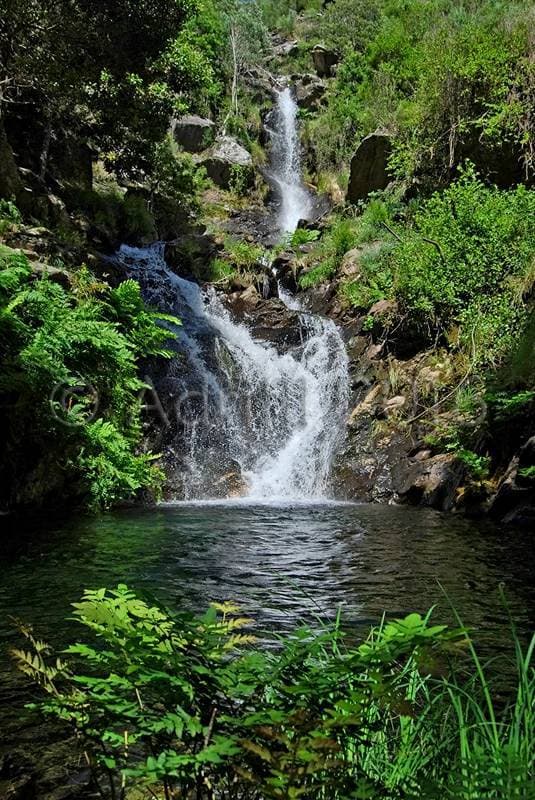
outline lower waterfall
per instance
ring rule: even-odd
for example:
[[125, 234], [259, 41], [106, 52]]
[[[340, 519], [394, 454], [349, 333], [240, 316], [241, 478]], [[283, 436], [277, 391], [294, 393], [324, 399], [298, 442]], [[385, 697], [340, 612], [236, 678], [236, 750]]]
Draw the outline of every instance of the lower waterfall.
[[182, 497], [191, 501], [238, 494], [257, 501], [298, 501], [326, 498], [332, 460], [343, 440], [348, 399], [348, 367], [345, 347], [337, 327], [330, 320], [305, 313], [299, 315], [301, 344], [281, 354], [273, 345], [254, 339], [246, 327], [233, 321], [214, 291], [203, 293], [199, 286], [176, 275], [165, 265], [163, 244], [158, 243], [142, 249], [123, 246], [116, 257], [141, 284], [147, 301], [180, 317], [183, 324], [175, 332], [178, 338], [174, 346], [177, 355], [160, 387], [173, 402], [172, 428], [174, 439], [168, 444], [178, 456], [182, 478]]

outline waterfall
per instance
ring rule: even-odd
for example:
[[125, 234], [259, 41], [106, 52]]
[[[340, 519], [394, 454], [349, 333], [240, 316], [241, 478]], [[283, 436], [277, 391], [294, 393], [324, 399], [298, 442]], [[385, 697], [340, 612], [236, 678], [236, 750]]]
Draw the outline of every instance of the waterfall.
[[162, 243], [141, 249], [122, 246], [116, 257], [141, 284], [147, 301], [179, 316], [184, 324], [176, 330], [175, 357], [166, 376], [156, 387], [173, 401], [170, 450], [179, 454], [182, 483], [180, 494], [185, 499], [204, 499], [238, 494], [254, 501], [298, 501], [320, 499], [326, 497], [331, 463], [342, 441], [348, 400], [347, 357], [339, 332], [332, 321], [306, 314], [298, 315], [302, 344], [281, 354], [273, 345], [254, 339], [246, 327], [233, 321], [214, 291], [204, 293], [196, 284], [174, 275], [166, 266]]
[[276, 186], [280, 199], [280, 209], [278, 217], [278, 225], [281, 233], [290, 233], [294, 231], [300, 219], [308, 219], [311, 211], [312, 204], [310, 195], [303, 184], [301, 176], [301, 152], [297, 120], [297, 105], [292, 95], [291, 89], [287, 87], [276, 93], [276, 105], [270, 121], [269, 131], [271, 142], [271, 163], [270, 176]]
[[[301, 311], [299, 300], [279, 287], [279, 299], [299, 330], [300, 343], [281, 353], [270, 343], [254, 339], [247, 327], [234, 321], [213, 289], [204, 293], [198, 285], [177, 276], [165, 264], [163, 243], [140, 249], [123, 246], [115, 257], [141, 284], [147, 301], [179, 316], [183, 324], [174, 331], [177, 337], [174, 347], [177, 355], [158, 387], [165, 395], [167, 408], [172, 407], [168, 449], [178, 459], [179, 495], [189, 501], [239, 495], [253, 502], [319, 501], [327, 496], [332, 462], [343, 440], [348, 403], [348, 360], [341, 336], [333, 321]], [[271, 174], [280, 194], [279, 233], [294, 232], [299, 220], [311, 214], [312, 200], [301, 180], [297, 109], [289, 88], [279, 91], [270, 133], [272, 142]]]

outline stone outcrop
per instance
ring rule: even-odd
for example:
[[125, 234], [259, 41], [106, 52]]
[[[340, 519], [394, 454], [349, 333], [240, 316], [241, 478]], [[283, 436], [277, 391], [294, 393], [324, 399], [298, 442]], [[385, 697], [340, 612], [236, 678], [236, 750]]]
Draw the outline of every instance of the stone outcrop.
[[387, 169], [387, 164], [392, 146], [391, 136], [387, 133], [378, 131], [369, 135], [363, 139], [351, 161], [350, 176], [347, 194], [347, 198], [350, 203], [355, 203], [366, 198], [372, 192], [385, 189], [390, 181]]
[[171, 126], [171, 132], [176, 142], [186, 151], [192, 153], [202, 152], [213, 144], [215, 137], [215, 123], [208, 119], [193, 115], [186, 115], [172, 121]]
[[320, 78], [331, 77], [339, 60], [339, 56], [334, 50], [327, 48], [322, 44], [318, 44], [313, 49], [311, 53], [313, 63], [317, 74]]
[[252, 157], [248, 151], [234, 139], [228, 136], [223, 136], [216, 140], [213, 146], [202, 155], [200, 162], [205, 168], [208, 175], [217, 186], [228, 189], [236, 178], [245, 180], [247, 184], [251, 184], [254, 176]]
[[260, 293], [254, 286], [250, 286], [245, 291], [233, 293], [226, 298], [226, 303], [233, 317], [237, 320], [245, 323], [255, 338], [270, 343], [281, 353], [302, 345], [302, 326], [299, 313], [288, 308], [283, 302], [276, 298], [264, 299]]
[[317, 110], [325, 94], [327, 88], [325, 82], [313, 74], [300, 75], [292, 76], [292, 80], [294, 84], [296, 100], [299, 107], [309, 110]]

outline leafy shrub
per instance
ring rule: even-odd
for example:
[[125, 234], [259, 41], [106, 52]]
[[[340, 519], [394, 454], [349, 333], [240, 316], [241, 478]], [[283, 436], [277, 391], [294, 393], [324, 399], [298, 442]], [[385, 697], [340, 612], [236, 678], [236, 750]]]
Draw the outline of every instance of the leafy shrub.
[[175, 143], [170, 136], [155, 147], [153, 168], [151, 176], [151, 188], [153, 196], [153, 210], [159, 234], [163, 237], [175, 234], [181, 219], [187, 218], [200, 210], [200, 194], [206, 184], [206, 176], [204, 168], [197, 166], [189, 154], [179, 152]]
[[138, 597], [123, 584], [112, 590], [86, 591], [80, 603], [74, 603], [74, 615], [86, 629], [86, 638], [68, 647], [62, 659], [51, 659], [51, 651], [26, 625], [22, 629], [31, 648], [12, 652], [20, 668], [49, 694], [37, 707], [46, 715], [70, 723], [78, 734], [103, 795], [121, 799], [135, 786], [148, 788], [152, 796], [206, 798], [216, 796], [259, 798], [295, 798], [301, 796], [344, 800], [381, 797], [390, 800], [450, 798], [454, 800], [528, 800], [533, 773], [535, 680], [532, 664], [535, 639], [525, 653], [516, 641], [518, 684], [510, 705], [495, 706], [487, 673], [471, 643], [472, 665], [470, 677], [460, 680], [446, 665], [444, 656], [457, 650], [465, 635], [464, 630], [450, 631], [415, 613], [375, 627], [361, 644], [346, 645], [340, 626], [318, 630], [301, 629], [281, 641], [277, 651], [254, 646], [254, 637], [245, 629], [250, 623], [232, 603], [215, 604], [201, 617], [169, 612]]
[[18, 225], [22, 220], [21, 214], [13, 201], [0, 198], [0, 235], [4, 234], [9, 228]]
[[[511, 348], [518, 330], [526, 320], [525, 306], [515, 290], [516, 283], [530, 269], [535, 252], [535, 243], [529, 229], [529, 220], [535, 212], [535, 193], [522, 186], [506, 192], [485, 185], [469, 165], [456, 182], [408, 211], [404, 223], [390, 221], [387, 226], [396, 236], [388, 246], [373, 254], [364, 265], [360, 286], [345, 291], [358, 305], [382, 296], [395, 298], [403, 309], [420, 328], [444, 332], [455, 324], [461, 326], [461, 342], [473, 355], [475, 362], [496, 365]], [[364, 230], [369, 223], [373, 233], [388, 217], [384, 208], [376, 206], [377, 221], [362, 223]]]
[[145, 307], [138, 283], [129, 279], [113, 289], [98, 281], [84, 268], [72, 276], [72, 286], [69, 291], [46, 277], [34, 279], [28, 262], [22, 254], [5, 249], [0, 255], [0, 361], [0, 393], [3, 409], [1, 427], [5, 450], [1, 483], [4, 503], [28, 502], [31, 491], [40, 491], [30, 473], [39, 463], [46, 476], [40, 500], [60, 483], [66, 495], [83, 496], [91, 507], [108, 507], [118, 500], [131, 497], [138, 489], [157, 485], [159, 472], [151, 463], [151, 456], [135, 452], [141, 436], [139, 395], [145, 386], [137, 374], [138, 359], [145, 355], [167, 355], [164, 345], [172, 334], [157, 324], [158, 315]]
[[305, 228], [298, 228], [290, 235], [289, 240], [290, 246], [295, 249], [299, 248], [300, 246], [314, 242], [320, 237], [320, 231], [315, 229], [309, 230]]
[[229, 262], [222, 258], [214, 258], [210, 264], [210, 281], [215, 282], [230, 280], [235, 276], [236, 272]]
[[305, 289], [313, 287], [329, 280], [336, 274], [336, 264], [332, 258], [327, 258], [320, 264], [313, 267], [301, 275], [299, 279], [299, 284], [302, 289]]

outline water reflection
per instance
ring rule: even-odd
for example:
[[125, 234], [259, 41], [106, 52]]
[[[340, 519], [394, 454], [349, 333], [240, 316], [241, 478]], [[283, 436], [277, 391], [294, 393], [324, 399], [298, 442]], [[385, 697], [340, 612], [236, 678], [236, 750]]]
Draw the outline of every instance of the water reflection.
[[233, 599], [265, 629], [293, 627], [301, 621], [313, 622], [316, 618], [333, 619], [341, 605], [346, 626], [353, 629], [379, 619], [383, 611], [390, 616], [426, 609], [438, 602], [437, 617], [451, 622], [452, 616], [438, 582], [481, 639], [498, 643], [505, 635], [508, 615], [498, 602], [498, 585], [503, 582], [515, 620], [527, 632], [534, 603], [532, 584], [533, 545], [527, 536], [418, 509], [344, 504], [276, 507], [237, 504], [172, 505], [150, 510], [129, 510], [102, 517], [71, 520], [31, 539], [23, 552], [6, 562], [0, 582], [0, 636], [5, 640], [13, 636], [8, 614], [36, 622], [41, 634], [61, 643], [73, 625], [64, 621], [70, 602], [77, 600], [83, 588], [126, 582], [139, 589], [149, 590], [170, 605], [201, 609], [211, 600]]

